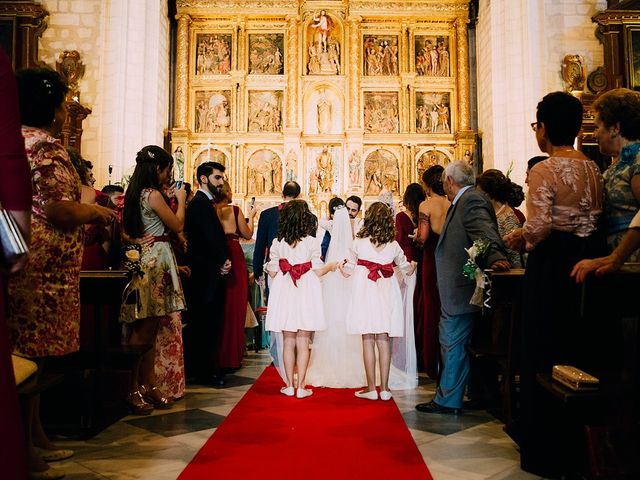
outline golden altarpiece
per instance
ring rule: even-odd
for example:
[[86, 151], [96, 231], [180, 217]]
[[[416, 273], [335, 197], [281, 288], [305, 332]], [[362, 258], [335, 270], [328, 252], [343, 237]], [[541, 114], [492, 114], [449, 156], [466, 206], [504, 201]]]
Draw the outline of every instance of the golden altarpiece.
[[284, 180], [296, 180], [316, 210], [324, 212], [329, 197], [355, 194], [364, 198], [365, 206], [387, 190], [399, 198], [407, 185], [418, 180], [429, 165], [470, 158], [474, 145], [474, 133], [470, 127], [467, 23], [468, 0], [333, 1], [263, 0], [177, 0], [177, 31], [175, 124], [171, 132], [171, 148], [178, 165], [178, 174], [192, 180], [197, 164], [210, 159], [225, 164], [234, 193], [234, 202], [242, 205], [253, 196], [261, 209], [279, 200]]

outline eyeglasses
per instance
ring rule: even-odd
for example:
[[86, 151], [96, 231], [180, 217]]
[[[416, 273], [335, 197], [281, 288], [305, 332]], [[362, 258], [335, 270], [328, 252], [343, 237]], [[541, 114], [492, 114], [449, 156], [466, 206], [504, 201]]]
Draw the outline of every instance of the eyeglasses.
[[537, 122], [532, 122], [530, 125], [532, 129], [534, 132], [537, 131], [539, 123]]

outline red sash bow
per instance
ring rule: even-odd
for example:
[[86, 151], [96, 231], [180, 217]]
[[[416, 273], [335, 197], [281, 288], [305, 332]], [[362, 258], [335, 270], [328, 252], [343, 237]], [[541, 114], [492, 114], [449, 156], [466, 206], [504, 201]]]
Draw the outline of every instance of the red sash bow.
[[291, 265], [287, 259], [280, 259], [279, 264], [280, 270], [285, 274], [289, 273], [295, 286], [297, 287], [297, 280], [303, 275], [309, 271], [312, 267], [311, 261], [299, 264]]
[[378, 263], [369, 261], [368, 260], [358, 259], [357, 264], [366, 267], [369, 271], [368, 278], [374, 282], [382, 277], [386, 278], [390, 278], [394, 273], [393, 267], [393, 263], [383, 264]]

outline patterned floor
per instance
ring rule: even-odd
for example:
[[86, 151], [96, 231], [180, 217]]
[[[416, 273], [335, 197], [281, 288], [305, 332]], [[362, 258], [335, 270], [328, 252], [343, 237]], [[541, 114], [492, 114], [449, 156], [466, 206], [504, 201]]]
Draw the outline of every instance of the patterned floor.
[[[224, 388], [214, 388], [194, 385], [189, 387], [186, 396], [170, 411], [157, 411], [150, 417], [127, 417], [114, 424], [88, 441], [66, 440], [57, 441], [65, 447], [75, 449], [76, 455], [70, 460], [59, 464], [67, 473], [68, 480], [111, 479], [126, 480], [135, 479], [174, 480], [242, 397], [270, 361], [266, 353], [251, 353], [245, 359], [243, 368], [230, 378]], [[419, 388], [409, 391], [394, 391], [394, 398], [435, 480], [530, 480], [539, 478], [520, 471], [517, 448], [502, 430], [502, 424], [485, 412], [477, 412], [456, 416], [423, 414], [414, 410], [415, 404], [431, 400], [434, 393], [434, 383], [422, 378]], [[251, 478], [260, 478], [259, 472], [252, 471]], [[250, 463], [250, 450], [246, 456]]]

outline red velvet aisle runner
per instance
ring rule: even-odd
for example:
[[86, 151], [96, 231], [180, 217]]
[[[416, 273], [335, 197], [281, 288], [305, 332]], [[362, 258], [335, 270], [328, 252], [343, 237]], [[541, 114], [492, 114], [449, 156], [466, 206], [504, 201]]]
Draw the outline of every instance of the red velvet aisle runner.
[[303, 399], [285, 396], [279, 393], [282, 382], [275, 368], [268, 367], [181, 474], [178, 480], [227, 479], [322, 479], [335, 480], [339, 479], [432, 480], [431, 475], [394, 401], [371, 401], [355, 398], [352, 390], [315, 388], [313, 396]]

